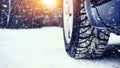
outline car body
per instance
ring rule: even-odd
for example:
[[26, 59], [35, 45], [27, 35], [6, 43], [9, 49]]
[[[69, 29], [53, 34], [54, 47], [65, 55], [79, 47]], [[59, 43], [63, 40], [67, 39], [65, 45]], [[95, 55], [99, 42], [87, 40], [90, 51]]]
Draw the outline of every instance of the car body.
[[94, 26], [99, 28], [108, 30], [110, 32], [114, 33], [118, 35], [120, 35], [120, 0], [90, 0], [92, 1], [88, 0], [85, 0], [86, 9], [89, 20], [90, 20], [90, 24]]

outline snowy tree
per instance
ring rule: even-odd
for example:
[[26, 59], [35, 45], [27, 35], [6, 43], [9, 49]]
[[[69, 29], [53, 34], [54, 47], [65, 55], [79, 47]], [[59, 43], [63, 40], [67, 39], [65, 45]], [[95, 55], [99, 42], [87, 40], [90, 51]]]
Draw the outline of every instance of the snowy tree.
[[[21, 28], [39, 28], [43, 26], [52, 26], [52, 25], [54, 26], [59, 26], [59, 23], [56, 24], [57, 21], [58, 23], [58, 21], [57, 18], [61, 18], [61, 22], [62, 20], [62, 15], [61, 11], [62, 13], [62, 8], [60, 7], [55, 6], [57, 7], [53, 9], [48, 9], [45, 5], [40, 2], [43, 0], [0, 0], [1, 1], [0, 4], [1, 2], [0, 6], [1, 4], [0, 9], [1, 9], [0, 12], [0, 27], [3, 28], [18, 28], [16, 29]], [[48, 16], [48, 20], [49, 20], [48, 23], [45, 24], [44, 20], [47, 19], [46, 16]], [[61, 15], [61, 17], [57, 17], [60, 16]]]
[[6, 26], [8, 17], [8, 10], [9, 12], [8, 7], [9, 9], [8, 4], [8, 0], [0, 0], [0, 27], [4, 28]]

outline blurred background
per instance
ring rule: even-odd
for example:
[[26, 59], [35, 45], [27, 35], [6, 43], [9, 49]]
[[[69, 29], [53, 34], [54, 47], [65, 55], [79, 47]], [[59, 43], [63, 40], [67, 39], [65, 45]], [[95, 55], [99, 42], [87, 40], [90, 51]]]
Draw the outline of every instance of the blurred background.
[[0, 0], [0, 28], [4, 28], [17, 29], [21, 29], [26, 28], [24, 29], [31, 28], [39, 28], [47, 26], [55, 26], [62, 27], [62, 0]]

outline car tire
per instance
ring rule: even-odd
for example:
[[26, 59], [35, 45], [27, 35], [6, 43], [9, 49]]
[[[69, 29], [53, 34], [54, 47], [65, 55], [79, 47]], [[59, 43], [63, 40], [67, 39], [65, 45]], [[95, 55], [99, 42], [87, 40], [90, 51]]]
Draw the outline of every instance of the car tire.
[[88, 18], [86, 14], [84, 2], [84, 0], [64, 0], [63, 3], [63, 31], [65, 46], [66, 52], [72, 57], [76, 59], [85, 58], [85, 59], [92, 58], [97, 58], [102, 57], [105, 50], [105, 48], [108, 43], [110, 33], [107, 31], [106, 30], [97, 28], [91, 25], [90, 24]]

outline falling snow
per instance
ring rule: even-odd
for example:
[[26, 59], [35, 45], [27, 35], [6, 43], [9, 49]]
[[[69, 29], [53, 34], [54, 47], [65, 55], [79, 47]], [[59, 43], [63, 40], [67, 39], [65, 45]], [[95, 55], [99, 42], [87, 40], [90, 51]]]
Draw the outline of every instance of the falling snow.
[[[2, 4], [2, 8], [1, 6], [0, 9], [1, 10], [3, 11], [0, 11], [0, 20], [1, 18], [4, 18], [3, 21], [1, 20], [0, 21], [1, 22], [2, 21], [2, 23], [0, 24], [0, 28], [14, 28], [12, 29], [16, 28], [18, 29], [19, 28], [41, 28], [43, 26], [62, 26], [62, 10], [61, 6], [59, 6], [55, 9], [49, 10], [50, 9], [46, 9], [45, 5], [43, 8], [42, 6], [44, 5], [40, 4], [37, 4], [39, 3], [37, 2], [41, 0], [2, 0], [0, 2], [1, 2], [0, 4]], [[50, 20], [49, 18], [49, 21], [45, 24], [44, 20], [46, 15], [49, 16]], [[27, 26], [24, 26], [25, 25]]]
[[5, 8], [7, 8], [7, 5], [1, 5]]
[[120, 52], [120, 49], [118, 49], [118, 52]]

